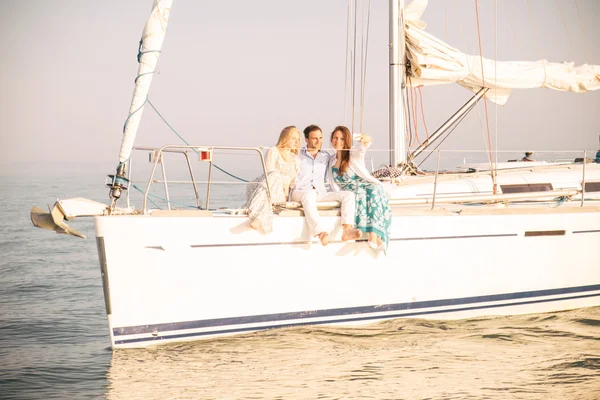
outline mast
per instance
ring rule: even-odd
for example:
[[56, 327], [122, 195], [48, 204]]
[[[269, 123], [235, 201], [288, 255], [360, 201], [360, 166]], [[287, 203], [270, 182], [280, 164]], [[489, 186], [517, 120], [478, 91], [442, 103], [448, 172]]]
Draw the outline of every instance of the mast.
[[396, 167], [399, 163], [403, 163], [407, 161], [406, 130], [406, 126], [403, 97], [403, 90], [405, 86], [405, 45], [404, 22], [403, 9], [404, 11], [404, 0], [390, 0], [389, 4], [390, 8], [389, 13], [389, 38], [390, 42], [389, 47], [389, 133], [390, 165]]

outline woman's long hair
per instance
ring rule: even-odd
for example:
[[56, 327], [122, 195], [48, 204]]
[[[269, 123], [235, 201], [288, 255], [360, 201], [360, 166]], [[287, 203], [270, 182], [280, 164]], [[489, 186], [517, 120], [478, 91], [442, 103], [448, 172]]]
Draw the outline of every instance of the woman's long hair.
[[300, 140], [300, 131], [294, 126], [286, 126], [281, 132], [278, 140], [276, 146], [282, 156], [284, 160], [289, 161], [289, 154], [292, 153], [295, 155], [297, 155], [299, 151], [299, 148], [295, 148], [291, 149], [287, 148], [288, 143], [291, 141], [291, 138], [294, 133], [297, 133]]
[[341, 152], [341, 157], [339, 171], [340, 175], [346, 172], [349, 166], [350, 158], [350, 150], [349, 150], [352, 146], [352, 135], [350, 131], [347, 127], [343, 126], [337, 126], [331, 134], [330, 140], [331, 142], [336, 132], [340, 132], [343, 134], [344, 142], [344, 148]]

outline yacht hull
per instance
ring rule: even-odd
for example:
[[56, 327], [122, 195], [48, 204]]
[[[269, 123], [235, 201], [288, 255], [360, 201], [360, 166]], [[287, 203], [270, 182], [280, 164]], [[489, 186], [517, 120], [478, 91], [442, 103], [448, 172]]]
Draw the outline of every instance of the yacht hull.
[[312, 324], [359, 324], [399, 317], [446, 319], [547, 312], [600, 305], [600, 274], [596, 247], [600, 242], [600, 208], [565, 206], [558, 208], [543, 206], [520, 208], [466, 207], [458, 211], [395, 208], [387, 254], [369, 248], [365, 240], [341, 242], [339, 217], [332, 215], [322, 217], [332, 232], [330, 244], [325, 248], [309, 236], [303, 216], [285, 212], [276, 217], [272, 234], [261, 234], [251, 229], [247, 217], [227, 214], [164, 212], [159, 215], [95, 216], [96, 232], [112, 348], [136, 347], [242, 333], [265, 329]]

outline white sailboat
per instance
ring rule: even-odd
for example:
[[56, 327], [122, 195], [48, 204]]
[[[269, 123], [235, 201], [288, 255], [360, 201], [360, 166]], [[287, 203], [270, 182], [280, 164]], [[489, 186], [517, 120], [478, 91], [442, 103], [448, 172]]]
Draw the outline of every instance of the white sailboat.
[[[93, 216], [112, 348], [137, 347], [305, 324], [358, 324], [399, 317], [453, 318], [545, 312], [600, 305], [600, 275], [595, 248], [600, 238], [600, 164], [587, 162], [541, 163], [512, 163], [506, 171], [473, 166], [470, 173], [404, 175], [385, 182], [393, 213], [390, 243], [387, 256], [367, 247], [366, 239], [342, 243], [337, 203], [321, 203], [324, 222], [332, 232], [329, 245], [323, 248], [309, 235], [300, 206], [294, 203], [277, 204], [273, 232], [265, 236], [251, 229], [243, 209], [210, 209], [210, 183], [204, 210], [201, 206], [189, 154], [200, 153], [200, 159], [209, 164], [209, 183], [213, 154], [232, 148], [209, 145], [169, 145], [154, 149], [135, 149], [149, 153], [154, 163], [141, 210], [117, 203], [129, 182], [134, 139], [166, 31], [172, 0], [156, 0], [141, 41], [140, 67], [116, 173], [111, 179], [111, 205], [80, 199], [59, 200], [48, 213], [36, 207], [31, 211], [34, 225], [64, 233], [81, 235], [64, 222], [80, 216]], [[599, 89], [600, 78], [593, 66], [579, 68], [545, 63], [524, 66], [532, 74], [528, 82], [503, 79], [484, 78], [477, 73], [497, 66], [466, 56], [426, 33], [419, 18], [427, 2], [419, 1], [404, 8], [399, 0], [390, 0], [390, 132], [392, 165], [407, 166], [424, 149], [420, 148], [408, 156], [404, 141], [403, 84], [406, 58], [414, 85], [454, 81], [478, 93], [463, 109], [467, 109], [483, 96], [498, 102], [505, 102], [511, 88], [549, 86], [549, 72], [555, 72], [551, 81], [561, 90], [583, 91]], [[164, 167], [163, 154], [182, 154], [187, 160], [198, 209], [152, 209], [147, 201], [156, 170]], [[237, 149], [255, 153], [262, 162], [261, 149]], [[443, 128], [457, 122], [458, 113]], [[506, 64], [511, 72], [520, 65]], [[499, 70], [486, 76], [502, 76]]]

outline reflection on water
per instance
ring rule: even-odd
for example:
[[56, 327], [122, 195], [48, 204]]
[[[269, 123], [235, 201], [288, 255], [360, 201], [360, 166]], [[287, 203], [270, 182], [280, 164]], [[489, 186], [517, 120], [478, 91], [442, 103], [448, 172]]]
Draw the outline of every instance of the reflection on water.
[[352, 398], [519, 399], [599, 399], [600, 388], [600, 307], [561, 313], [455, 321], [398, 320], [354, 328], [310, 327], [275, 330], [239, 336], [143, 349], [114, 351], [108, 374], [108, 399], [158, 399], [241, 398], [265, 399], [280, 398], [311, 398], [334, 399]]
[[[30, 226], [29, 211], [34, 204], [53, 203], [54, 199], [80, 196], [100, 201], [106, 200], [103, 176], [71, 170], [67, 175], [20, 176], [0, 179], [0, 255], [0, 399], [162, 399], [335, 399], [349, 398], [396, 399], [524, 399], [596, 400], [600, 398], [600, 307], [561, 313], [446, 322], [429, 322], [422, 320], [398, 320], [355, 328], [308, 327], [269, 331], [241, 336], [144, 349], [110, 351], [108, 331], [95, 241], [55, 235]], [[76, 229], [93, 238], [94, 230], [91, 218], [73, 223]], [[215, 189], [214, 207], [220, 206], [218, 194]], [[172, 197], [178, 200], [178, 191], [173, 187]]]

